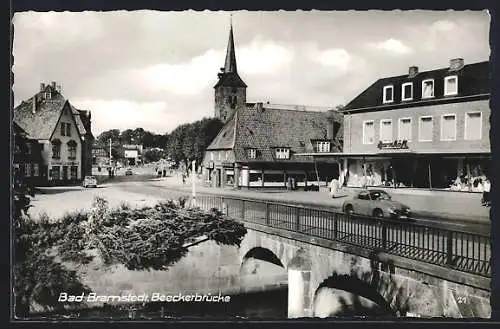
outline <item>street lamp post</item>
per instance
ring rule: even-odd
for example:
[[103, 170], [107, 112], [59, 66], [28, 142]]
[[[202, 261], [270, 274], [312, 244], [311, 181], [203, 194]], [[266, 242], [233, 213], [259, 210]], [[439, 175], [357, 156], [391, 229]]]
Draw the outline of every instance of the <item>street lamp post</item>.
[[192, 180], [192, 200], [193, 206], [196, 206], [196, 192], [195, 188], [196, 182], [196, 161], [194, 160], [193, 159], [191, 167], [192, 171], [191, 170]]

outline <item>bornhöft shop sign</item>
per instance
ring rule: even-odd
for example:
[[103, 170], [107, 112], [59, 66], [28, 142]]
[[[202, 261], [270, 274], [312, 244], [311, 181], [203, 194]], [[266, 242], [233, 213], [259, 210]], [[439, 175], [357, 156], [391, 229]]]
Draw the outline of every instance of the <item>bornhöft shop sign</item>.
[[379, 141], [378, 146], [377, 144], [378, 149], [382, 150], [391, 149], [408, 149], [407, 140], [396, 140], [392, 142], [385, 142]]

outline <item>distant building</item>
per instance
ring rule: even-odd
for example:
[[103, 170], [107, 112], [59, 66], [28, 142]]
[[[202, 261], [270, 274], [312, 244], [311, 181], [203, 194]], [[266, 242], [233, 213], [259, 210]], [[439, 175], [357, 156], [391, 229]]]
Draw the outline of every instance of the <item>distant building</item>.
[[318, 157], [343, 158], [347, 186], [389, 186], [470, 190], [475, 191], [480, 177], [489, 175], [491, 151], [489, 135], [490, 127], [489, 117], [491, 113], [489, 105], [490, 93], [489, 62], [474, 63], [465, 65], [463, 58], [451, 59], [450, 66], [434, 70], [419, 72], [418, 67], [411, 66], [407, 74], [379, 79], [346, 105], [342, 111], [344, 115], [344, 154], [332, 154], [314, 155]]
[[91, 149], [94, 138], [91, 131], [91, 116], [90, 112], [79, 110], [73, 106], [63, 97], [59, 86], [53, 81], [51, 85], [41, 83], [39, 92], [29, 99], [24, 101], [14, 109], [14, 122], [32, 138], [42, 145], [41, 152], [44, 166], [40, 169], [45, 180], [44, 184], [60, 184], [75, 183], [80, 180], [86, 175], [91, 173], [92, 159]]
[[106, 148], [97, 146], [93, 146], [92, 151], [92, 165], [95, 166], [102, 166], [100, 167], [108, 166], [110, 160], [109, 156], [109, 152]]
[[142, 163], [143, 145], [131, 144], [126, 144], [124, 145], [123, 146], [124, 152], [124, 156], [126, 163], [126, 165], [136, 165]]
[[214, 186], [231, 186], [248, 188], [275, 187], [285, 188], [289, 178], [293, 178], [298, 186], [304, 186], [309, 181], [315, 183], [319, 180], [325, 182], [339, 175], [338, 163], [334, 161], [326, 161], [314, 162], [312, 157], [298, 155], [298, 153], [321, 151], [342, 152], [342, 115], [335, 111], [322, 112], [271, 108], [261, 103], [257, 103], [239, 107], [231, 119], [223, 128], [206, 150], [203, 165], [206, 179]]

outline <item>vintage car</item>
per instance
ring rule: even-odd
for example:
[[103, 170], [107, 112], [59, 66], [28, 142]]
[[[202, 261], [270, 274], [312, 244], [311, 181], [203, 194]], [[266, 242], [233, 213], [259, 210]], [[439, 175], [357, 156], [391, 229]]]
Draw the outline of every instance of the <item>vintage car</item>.
[[125, 175], [129, 176], [127, 175], [133, 175], [133, 172], [131, 168], [127, 168], [125, 172]]
[[98, 185], [96, 177], [92, 176], [85, 176], [84, 181], [83, 179], [82, 186], [85, 188], [90, 187], [94, 187], [94, 189]]
[[342, 209], [346, 214], [355, 214], [381, 218], [410, 218], [411, 211], [409, 207], [397, 201], [393, 200], [391, 196], [384, 190], [370, 189], [360, 191], [354, 195], [354, 197], [343, 202]]

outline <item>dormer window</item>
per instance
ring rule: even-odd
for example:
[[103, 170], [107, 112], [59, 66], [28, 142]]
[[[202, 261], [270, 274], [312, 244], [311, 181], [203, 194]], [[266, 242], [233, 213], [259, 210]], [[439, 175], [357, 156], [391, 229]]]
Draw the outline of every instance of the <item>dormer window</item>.
[[383, 103], [392, 103], [394, 100], [394, 86], [392, 85], [388, 85], [383, 88]]
[[316, 151], [319, 153], [326, 153], [330, 152], [331, 145], [330, 141], [316, 141]]
[[45, 99], [51, 99], [51, 92], [45, 92]]
[[249, 149], [248, 148], [247, 153], [248, 158], [252, 159], [256, 159], [257, 155], [257, 150], [255, 149]]
[[422, 81], [422, 98], [430, 98], [434, 97], [434, 80], [432, 79], [427, 79]]
[[413, 98], [413, 85], [410, 81], [409, 83], [404, 83], [402, 86], [402, 100], [405, 101], [412, 100]]
[[289, 148], [277, 148], [276, 151], [276, 158], [279, 159], [289, 159], [290, 157], [290, 152]]
[[451, 76], [445, 77], [444, 82], [444, 94], [445, 96], [454, 95], [458, 94], [458, 76], [454, 75], [456, 76]]

